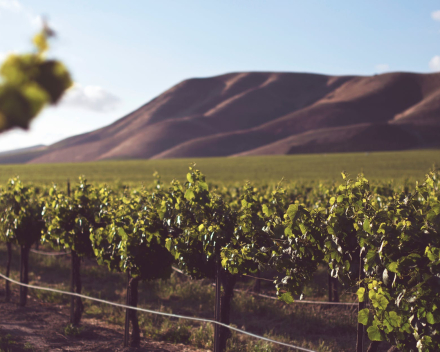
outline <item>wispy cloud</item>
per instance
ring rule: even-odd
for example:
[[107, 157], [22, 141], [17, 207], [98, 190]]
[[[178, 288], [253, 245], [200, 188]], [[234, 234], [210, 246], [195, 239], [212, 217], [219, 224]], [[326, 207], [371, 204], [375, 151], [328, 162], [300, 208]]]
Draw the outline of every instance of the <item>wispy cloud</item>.
[[42, 27], [44, 21], [42, 16], [40, 15], [34, 15], [34, 14], [30, 12], [26, 12], [26, 16], [31, 24], [35, 27]]
[[0, 0], [0, 9], [14, 12], [19, 12], [23, 10], [23, 7], [18, 0]]
[[379, 64], [375, 65], [375, 72], [379, 73], [383, 73], [388, 72], [390, 68], [388, 64]]
[[436, 72], [440, 71], [440, 55], [435, 55], [429, 62], [429, 67], [432, 71], [436, 71]]
[[99, 86], [94, 86], [90, 85], [86, 86], [82, 86], [76, 83], [66, 94], [61, 103], [64, 106], [77, 107], [99, 112], [109, 112], [115, 110], [121, 102], [120, 98]]
[[3, 12], [10, 12], [22, 15], [28, 20], [30, 24], [36, 27], [41, 27], [43, 23], [43, 19], [40, 15], [36, 15], [29, 9], [24, 6], [17, 0], [0, 0], [0, 14]]
[[437, 11], [433, 11], [431, 14], [431, 17], [433, 20], [440, 21], [440, 10], [435, 10]]

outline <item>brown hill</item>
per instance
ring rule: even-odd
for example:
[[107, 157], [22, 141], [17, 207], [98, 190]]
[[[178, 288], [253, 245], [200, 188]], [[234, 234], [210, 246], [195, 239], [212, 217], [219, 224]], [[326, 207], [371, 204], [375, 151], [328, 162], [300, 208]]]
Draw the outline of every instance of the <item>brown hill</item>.
[[440, 143], [440, 74], [391, 73], [366, 77], [356, 76], [329, 76], [313, 74], [295, 73], [250, 72], [246, 73], [234, 73], [208, 78], [186, 80], [173, 87], [137, 110], [108, 126], [88, 133], [68, 138], [32, 155], [20, 158], [35, 163], [87, 161], [111, 159], [162, 158], [330, 152], [392, 150], [438, 147]]

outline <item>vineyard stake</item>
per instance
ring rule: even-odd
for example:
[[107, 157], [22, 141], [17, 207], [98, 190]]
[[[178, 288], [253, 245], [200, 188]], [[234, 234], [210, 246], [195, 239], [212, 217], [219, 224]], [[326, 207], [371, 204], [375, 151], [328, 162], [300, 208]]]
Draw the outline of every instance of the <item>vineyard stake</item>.
[[[125, 322], [124, 344], [124, 347], [128, 347], [129, 345], [129, 309], [126, 309]], [[127, 272], [127, 284], [126, 301], [126, 305], [129, 306], [130, 304], [130, 274], [128, 270]]]
[[261, 289], [260, 271], [258, 268], [256, 275], [257, 279], [256, 277], [255, 282], [253, 288], [253, 292], [258, 293], [260, 293]]
[[[328, 301], [331, 302], [333, 301], [332, 296], [332, 277], [329, 272], [328, 275]], [[329, 269], [330, 271], [330, 268]]]
[[[12, 247], [10, 242], [8, 242], [6, 243], [7, 247], [7, 251], [8, 255], [7, 261], [6, 272], [6, 276], [9, 277], [10, 273], [10, 268], [12, 256]], [[6, 281], [5, 298], [6, 302], [9, 302], [10, 298], [10, 283], [7, 279]]]
[[[75, 291], [74, 292], [75, 283], [75, 253], [72, 249], [71, 252], [71, 281], [70, 290], [73, 294]], [[75, 297], [71, 295], [70, 300], [70, 323], [73, 325], [75, 322], [75, 315], [74, 311], [75, 307]], [[69, 198], [71, 194], [70, 189], [70, 182], [68, 178], [67, 183], [67, 195]]]
[[[71, 252], [71, 281], [70, 290], [73, 294], [75, 291], [74, 292], [75, 281], [75, 254], [73, 250]], [[75, 320], [74, 315], [75, 301], [75, 297], [71, 295], [70, 300], [70, 322], [73, 326]]]
[[[20, 282], [23, 283], [23, 246], [20, 246]], [[21, 305], [22, 297], [22, 287], [20, 287], [19, 290], [19, 305]]]
[[[29, 247], [25, 245], [20, 246], [21, 250], [20, 271], [20, 282], [27, 284], [28, 282], [28, 259]], [[21, 285], [20, 290], [20, 294], [19, 305], [23, 307], [26, 305], [27, 299], [27, 291], [28, 293], [27, 287]]]
[[333, 278], [332, 276], [332, 282], [333, 298], [333, 302], [339, 302], [339, 292], [338, 290], [339, 282], [337, 278]]
[[[363, 352], [363, 345], [364, 329], [364, 325], [360, 323], [358, 323], [357, 330], [357, 337], [356, 352]], [[359, 274], [359, 287], [363, 287], [363, 285], [362, 281], [364, 278], [363, 264], [364, 260], [364, 251], [362, 248], [360, 253]], [[361, 310], [365, 308], [365, 302], [359, 302], [358, 305], [358, 315]]]
[[[216, 258], [215, 262], [216, 268], [216, 280], [215, 303], [215, 321], [220, 321], [221, 317], [220, 309], [221, 309], [220, 301], [221, 299], [221, 278], [220, 280], [221, 270], [220, 255], [218, 250], [216, 250]], [[214, 332], [214, 352], [220, 352], [220, 326], [215, 323]]]

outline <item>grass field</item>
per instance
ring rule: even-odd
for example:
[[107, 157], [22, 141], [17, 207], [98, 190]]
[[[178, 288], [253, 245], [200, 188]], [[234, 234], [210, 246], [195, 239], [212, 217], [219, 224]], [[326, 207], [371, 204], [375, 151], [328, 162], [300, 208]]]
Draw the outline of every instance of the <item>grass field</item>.
[[164, 181], [168, 182], [174, 178], [183, 180], [190, 164], [195, 162], [198, 168], [206, 175], [209, 182], [222, 183], [242, 182], [248, 180], [257, 183], [277, 182], [283, 177], [288, 182], [340, 181], [340, 172], [344, 170], [353, 176], [363, 171], [367, 178], [373, 181], [385, 181], [394, 180], [399, 183], [407, 180], [411, 182], [422, 179], [429, 169], [434, 165], [440, 165], [440, 150], [421, 150], [415, 151], [360, 153], [328, 154], [313, 154], [280, 156], [239, 157], [152, 160], [106, 161], [83, 163], [16, 165], [0, 165], [0, 182], [3, 183], [12, 176], [19, 175], [23, 181], [39, 184], [63, 183], [68, 179], [75, 180], [78, 176], [83, 174], [92, 182], [135, 184], [143, 182], [147, 184], [153, 180], [152, 174], [157, 170]]

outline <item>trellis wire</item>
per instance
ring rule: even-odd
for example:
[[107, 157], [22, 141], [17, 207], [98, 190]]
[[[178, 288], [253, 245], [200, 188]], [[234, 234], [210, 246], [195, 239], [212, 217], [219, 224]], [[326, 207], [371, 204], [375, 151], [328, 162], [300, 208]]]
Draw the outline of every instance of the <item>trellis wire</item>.
[[[357, 305], [357, 303], [345, 302], [332, 302], [320, 301], [300, 300], [296, 300], [292, 303], [314, 304], [323, 305], [338, 305], [353, 306]], [[270, 296], [268, 295], [251, 292], [246, 291], [238, 289], [234, 289], [235, 292], [245, 292], [250, 293], [255, 296], [266, 298], [279, 301], [278, 297], [274, 296]], [[183, 275], [188, 276], [181, 270], [174, 267], [172, 267], [173, 270]], [[212, 285], [215, 286], [215, 284]]]
[[[346, 302], [332, 302], [320, 301], [300, 300], [295, 300], [294, 303], [310, 304], [325, 305], [335, 305], [350, 306], [354, 306], [358, 303]], [[32, 249], [30, 251], [37, 254], [52, 256], [58, 256], [67, 255], [71, 252], [45, 252]], [[255, 296], [275, 300], [280, 300], [275, 296], [271, 296], [263, 294], [255, 293], [251, 293]], [[173, 270], [183, 275], [187, 275], [178, 268], [172, 267]], [[256, 279], [262, 280], [265, 278], [259, 278], [248, 275], [243, 275]], [[244, 292], [243, 290], [235, 289], [233, 291], [240, 292]], [[273, 282], [272, 280], [266, 279], [265, 280]]]
[[137, 307], [133, 307], [122, 304], [111, 302], [96, 298], [76, 293], [69, 292], [56, 289], [21, 283], [17, 281], [7, 277], [0, 272], [0, 277], [13, 283], [18, 285], [23, 286], [34, 289], [53, 292], [82, 298], [118, 307], [126, 309], [130, 309], [138, 311], [147, 313], [161, 315], [176, 318], [197, 321], [215, 324], [222, 326], [237, 332], [243, 334], [268, 342], [274, 343], [280, 345], [294, 349], [307, 352], [318, 352], [313, 350], [289, 344], [268, 338], [254, 334], [232, 326], [219, 322], [213, 320], [200, 318], [196, 317], [192, 317], [169, 313], [156, 311]]

